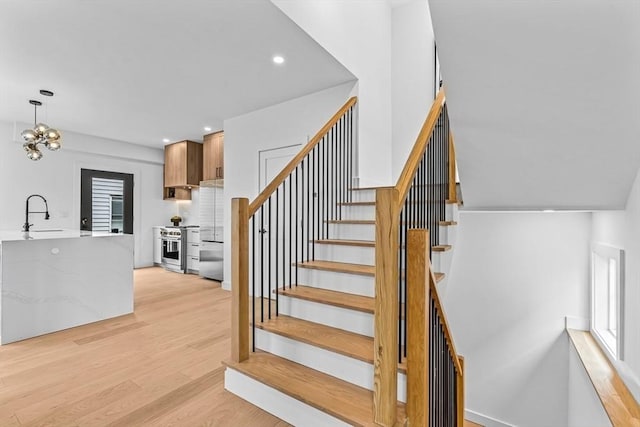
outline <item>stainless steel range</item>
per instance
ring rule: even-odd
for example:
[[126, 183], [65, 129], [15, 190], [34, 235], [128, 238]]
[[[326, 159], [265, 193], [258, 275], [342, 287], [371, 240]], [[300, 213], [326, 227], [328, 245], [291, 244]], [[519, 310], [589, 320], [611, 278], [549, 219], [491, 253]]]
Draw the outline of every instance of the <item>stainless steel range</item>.
[[161, 229], [160, 231], [162, 246], [161, 266], [165, 269], [181, 273], [186, 273], [186, 227], [174, 226], [168, 226]]

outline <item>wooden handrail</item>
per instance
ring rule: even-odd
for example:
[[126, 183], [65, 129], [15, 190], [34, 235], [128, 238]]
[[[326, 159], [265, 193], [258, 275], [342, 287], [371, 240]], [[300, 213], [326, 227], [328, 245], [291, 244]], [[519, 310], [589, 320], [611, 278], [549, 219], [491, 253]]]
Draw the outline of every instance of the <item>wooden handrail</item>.
[[458, 355], [458, 360], [462, 369], [458, 374], [456, 380], [456, 388], [457, 394], [456, 398], [457, 402], [457, 426], [464, 426], [464, 419], [465, 397], [464, 375], [465, 375], [464, 371], [465, 367], [464, 362], [464, 357]]
[[440, 299], [436, 286], [436, 280], [434, 274], [430, 266], [429, 272], [430, 276], [429, 284], [431, 296], [434, 300], [436, 308], [438, 312], [438, 316], [442, 324], [445, 337], [450, 354], [450, 355], [454, 361], [454, 364], [458, 373], [462, 373], [462, 366], [458, 358], [458, 354], [456, 351], [450, 328], [444, 311]]
[[347, 101], [301, 150], [282, 170], [264, 189], [249, 206], [248, 214], [249, 218], [264, 204], [286, 178], [313, 149], [322, 139], [325, 135], [338, 121], [357, 101], [357, 97], [352, 97]]
[[431, 135], [436, 125], [442, 110], [445, 97], [444, 88], [441, 88], [437, 97], [434, 101], [411, 152], [396, 184], [396, 188], [399, 193], [399, 205], [403, 204], [407, 196], [412, 182], [420, 163], [422, 156], [425, 151]]

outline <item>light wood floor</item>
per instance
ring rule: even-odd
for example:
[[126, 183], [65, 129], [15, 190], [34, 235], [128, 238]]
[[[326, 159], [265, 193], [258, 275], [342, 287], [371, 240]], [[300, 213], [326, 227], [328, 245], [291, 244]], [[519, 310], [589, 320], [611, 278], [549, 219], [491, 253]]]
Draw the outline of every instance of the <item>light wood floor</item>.
[[167, 272], [159, 268], [149, 268], [135, 271], [135, 314], [72, 329], [0, 347], [0, 426], [158, 426], [284, 426], [288, 424], [223, 390], [224, 370], [220, 361], [229, 357], [230, 335], [230, 293], [222, 290], [217, 283], [191, 275], [183, 275]]
[[224, 390], [224, 369], [220, 362], [228, 358], [230, 342], [230, 293], [222, 290], [218, 283], [194, 276], [167, 272], [159, 268], [148, 268], [135, 271], [135, 314], [71, 329], [0, 347], [0, 426], [124, 426], [203, 426], [284, 427], [286, 423]]

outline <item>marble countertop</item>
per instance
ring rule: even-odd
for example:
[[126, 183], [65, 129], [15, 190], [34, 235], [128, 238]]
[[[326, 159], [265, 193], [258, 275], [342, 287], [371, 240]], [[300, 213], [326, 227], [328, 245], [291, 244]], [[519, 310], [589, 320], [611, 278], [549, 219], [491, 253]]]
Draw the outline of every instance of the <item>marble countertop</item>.
[[38, 240], [55, 239], [64, 239], [86, 237], [99, 237], [120, 236], [123, 234], [104, 232], [97, 232], [76, 230], [64, 229], [43, 229], [39, 230], [35, 229], [27, 233], [22, 231], [6, 230], [0, 230], [0, 244], [4, 241]]

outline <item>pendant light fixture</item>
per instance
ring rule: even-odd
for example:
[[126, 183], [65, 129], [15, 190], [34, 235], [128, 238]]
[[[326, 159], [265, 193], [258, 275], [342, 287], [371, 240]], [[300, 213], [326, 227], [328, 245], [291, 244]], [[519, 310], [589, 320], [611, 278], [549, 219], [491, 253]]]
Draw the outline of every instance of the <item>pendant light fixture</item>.
[[[27, 156], [32, 160], [36, 161], [41, 159], [43, 155], [41, 150], [37, 146], [41, 144], [43, 145], [52, 151], [56, 151], [61, 148], [61, 135], [59, 131], [37, 121], [37, 107], [42, 105], [41, 101], [33, 100], [29, 100], [29, 103], [34, 106], [34, 128], [25, 130], [20, 134], [25, 141], [23, 147], [27, 153]], [[53, 96], [53, 92], [46, 90], [41, 90], [40, 93], [46, 96]]]

